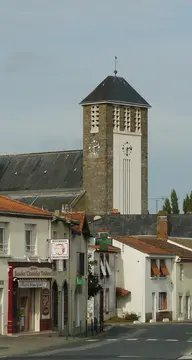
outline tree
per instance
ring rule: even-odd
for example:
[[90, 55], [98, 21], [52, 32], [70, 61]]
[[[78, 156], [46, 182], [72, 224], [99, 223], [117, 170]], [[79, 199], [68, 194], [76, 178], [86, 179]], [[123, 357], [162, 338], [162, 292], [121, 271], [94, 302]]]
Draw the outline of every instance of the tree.
[[184, 214], [191, 213], [192, 213], [192, 191], [189, 196], [187, 193], [186, 196], [183, 201], [183, 210]]
[[192, 211], [192, 191], [191, 191], [188, 202], [188, 211], [186, 211], [191, 213]]
[[180, 212], [179, 210], [178, 199], [175, 189], [173, 189], [171, 193], [171, 206], [172, 214], [179, 214]]
[[190, 206], [190, 199], [188, 194], [186, 194], [186, 196], [183, 201], [183, 210], [184, 214], [187, 214], [189, 212]]
[[171, 214], [171, 206], [170, 201], [167, 197], [164, 202], [163, 209], [165, 211], [169, 214]]
[[96, 262], [91, 260], [91, 255], [88, 255], [88, 299], [95, 297], [102, 288], [102, 287], [99, 283], [99, 279], [97, 275], [93, 273], [92, 266], [96, 264]]

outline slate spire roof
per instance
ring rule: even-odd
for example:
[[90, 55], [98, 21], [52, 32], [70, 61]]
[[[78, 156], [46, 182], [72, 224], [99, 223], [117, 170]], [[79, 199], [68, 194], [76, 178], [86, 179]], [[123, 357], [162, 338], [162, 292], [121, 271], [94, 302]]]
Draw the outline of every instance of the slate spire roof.
[[83, 100], [82, 100], [80, 104], [83, 105], [98, 103], [115, 103], [131, 105], [140, 106], [147, 108], [151, 107], [147, 101], [139, 95], [139, 94], [124, 78], [115, 76], [108, 76]]

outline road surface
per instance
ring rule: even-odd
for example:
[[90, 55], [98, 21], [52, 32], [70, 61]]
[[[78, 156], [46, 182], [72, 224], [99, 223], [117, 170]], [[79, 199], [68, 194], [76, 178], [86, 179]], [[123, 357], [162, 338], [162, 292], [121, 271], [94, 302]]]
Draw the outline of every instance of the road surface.
[[[79, 360], [93, 360], [97, 359], [102, 360], [124, 359], [135, 360], [161, 360], [192, 359], [192, 324], [188, 323], [183, 324], [179, 323], [171, 324], [147, 325], [148, 324], [120, 327], [118, 326], [113, 328], [108, 332], [99, 337], [94, 337], [85, 341], [67, 345], [64, 347], [31, 354], [23, 356], [19, 356], [20, 359], [37, 359], [46, 360], [50, 359]], [[9, 358], [13, 360], [17, 358], [11, 357]]]

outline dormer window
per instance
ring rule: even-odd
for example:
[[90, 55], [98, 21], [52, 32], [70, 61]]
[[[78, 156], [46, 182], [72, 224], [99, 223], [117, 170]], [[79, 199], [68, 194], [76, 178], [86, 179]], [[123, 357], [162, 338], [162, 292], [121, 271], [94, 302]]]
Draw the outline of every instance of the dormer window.
[[119, 106], [114, 106], [113, 111], [113, 129], [115, 130], [119, 130], [120, 128], [120, 110]]
[[130, 132], [131, 124], [130, 108], [125, 108], [124, 111], [124, 131], [129, 132]]
[[99, 132], [99, 107], [98, 105], [94, 105], [92, 106], [91, 107], [91, 133], [95, 133]]
[[141, 110], [139, 109], [135, 109], [135, 119], [134, 123], [135, 131], [136, 133], [140, 133], [141, 131]]

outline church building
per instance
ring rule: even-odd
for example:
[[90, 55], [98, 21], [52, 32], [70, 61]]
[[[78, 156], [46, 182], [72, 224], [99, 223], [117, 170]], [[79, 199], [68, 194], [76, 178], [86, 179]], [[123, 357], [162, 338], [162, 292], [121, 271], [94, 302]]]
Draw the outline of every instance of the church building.
[[88, 215], [99, 215], [110, 214], [115, 208], [122, 214], [143, 214], [148, 212], [148, 110], [150, 106], [124, 78], [117, 76], [116, 71], [114, 76], [108, 76], [80, 103], [83, 108], [83, 150], [62, 151], [41, 153], [33, 153], [13, 155], [0, 155], [0, 194], [10, 196], [23, 202], [29, 204], [52, 211], [59, 210], [64, 212], [85, 210]]

